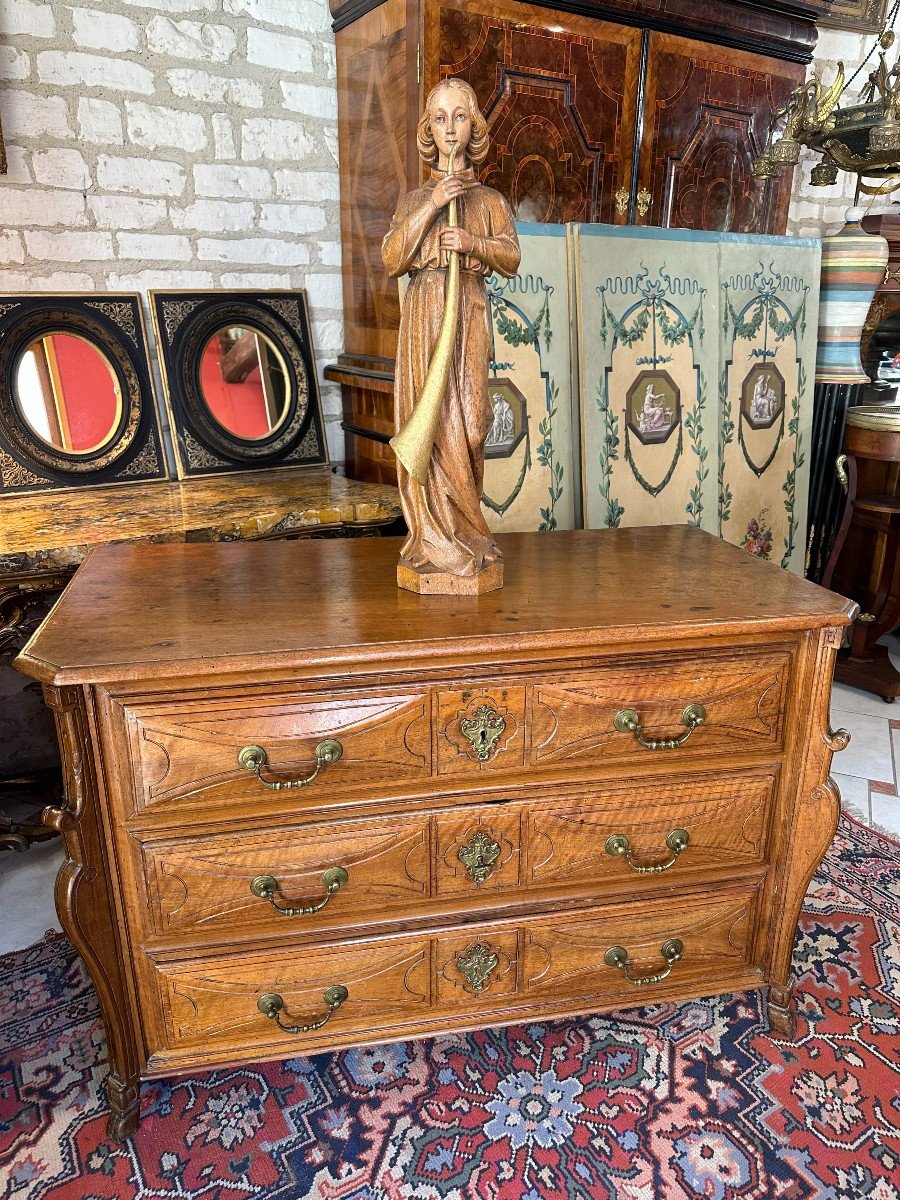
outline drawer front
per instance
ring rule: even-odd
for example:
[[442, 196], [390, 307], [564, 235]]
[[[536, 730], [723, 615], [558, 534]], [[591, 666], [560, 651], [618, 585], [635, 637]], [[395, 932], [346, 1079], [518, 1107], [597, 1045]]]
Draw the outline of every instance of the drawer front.
[[[658, 903], [657, 907], [635, 906], [635, 911], [538, 923], [522, 928], [520, 943], [522, 989], [533, 998], [584, 1000], [599, 997], [610, 1000], [625, 997], [639, 1003], [652, 1002], [653, 988], [662, 984], [677, 988], [686, 981], [712, 979], [726, 972], [749, 966], [755, 908], [751, 896], [744, 894], [727, 899], [709, 898], [683, 903]], [[608, 956], [611, 950], [620, 949], [619, 966], [612, 966]]]
[[260, 768], [263, 778], [271, 781], [307, 779], [317, 767], [316, 747], [334, 739], [341, 743], [340, 759], [323, 763], [308, 790], [295, 790], [290, 794], [317, 799], [346, 787], [375, 787], [430, 778], [431, 770], [430, 696], [425, 692], [393, 694], [352, 694], [318, 698], [250, 699], [243, 701], [204, 700], [198, 703], [126, 708], [137, 807], [160, 810], [199, 799], [214, 805], [236, 804], [268, 794], [252, 767], [241, 767], [238, 756], [244, 747], [260, 746], [267, 760]]
[[317, 821], [305, 826], [250, 833], [135, 839], [136, 875], [146, 898], [151, 932], [165, 938], [189, 933], [221, 942], [231, 936], [282, 935], [359, 927], [406, 915], [421, 916], [424, 905], [470, 907], [490, 897], [521, 898], [542, 890], [586, 892], [650, 886], [706, 876], [718, 882], [736, 870], [763, 864], [777, 771], [772, 770], [654, 783], [552, 793], [532, 802], [514, 801], [438, 811], [423, 811], [370, 820]]
[[528, 889], [644, 881], [661, 877], [667, 882], [676, 882], [687, 872], [707, 872], [711, 880], [726, 878], [730, 871], [762, 864], [765, 860], [770, 814], [777, 784], [777, 772], [720, 775], [602, 790], [587, 801], [535, 806], [528, 812], [525, 857], [525, 883]]
[[339, 922], [348, 913], [388, 914], [399, 907], [416, 908], [430, 893], [430, 823], [427, 817], [411, 816], [393, 820], [320, 823], [301, 829], [281, 829], [264, 834], [235, 834], [142, 842], [141, 852], [152, 930], [161, 935], [206, 932], [221, 939], [231, 933], [251, 931], [289, 933], [299, 928], [312, 929]]
[[[431, 998], [431, 966], [428, 939], [395, 939], [363, 944], [288, 951], [278, 954], [225, 957], [171, 969], [157, 969], [164, 1035], [163, 1047], [211, 1049], [218, 1055], [229, 1047], [257, 1046], [261, 1052], [272, 1046], [283, 1046], [286, 1052], [316, 1044], [319, 1037], [337, 1032], [351, 1036], [427, 1017]], [[329, 1015], [325, 994], [333, 986], [347, 987], [349, 998], [320, 1029], [304, 1034], [285, 1033], [257, 1007], [260, 996], [276, 994], [285, 1000], [281, 1020], [286, 1025], [310, 1025]]]
[[[538, 784], [543, 772], [583, 770], [666, 756], [680, 769], [708, 754], [777, 753], [782, 749], [791, 653], [785, 650], [719, 653], [610, 662], [582, 672], [457, 689], [435, 685], [420, 688], [323, 694], [234, 697], [126, 705], [123, 711], [133, 775], [134, 809], [163, 817], [191, 805], [213, 809], [263, 800], [277, 794], [282, 811], [294, 796], [298, 805], [326, 805], [355, 793], [384, 794], [440, 787], [460, 779], [487, 788], [506, 775], [525, 774]], [[698, 726], [684, 725], [686, 711], [705, 713]]]
[[287, 1055], [319, 1047], [434, 1031], [442, 1025], [514, 1020], [537, 1012], [572, 1011], [665, 998], [753, 982], [752, 946], [756, 893], [750, 890], [685, 896], [677, 901], [623, 904], [571, 914], [473, 926], [466, 929], [375, 939], [365, 942], [229, 956], [155, 968], [160, 1006], [156, 1054], [183, 1051], [218, 1058], [230, 1051], [247, 1055]]
[[[778, 752], [783, 744], [784, 713], [791, 658], [788, 652], [735, 656], [709, 653], [688, 658], [647, 660], [638, 666], [605, 666], [583, 676], [534, 685], [529, 760], [532, 765], [550, 768], [608, 763], [624, 759], [668, 756], [675, 763], [709, 753]], [[686, 710], [699, 704], [706, 711], [703, 723], [695, 728], [685, 719]], [[639, 729], [616, 728], [619, 714], [629, 714]], [[680, 743], [675, 747], [649, 748], [640, 741]]]

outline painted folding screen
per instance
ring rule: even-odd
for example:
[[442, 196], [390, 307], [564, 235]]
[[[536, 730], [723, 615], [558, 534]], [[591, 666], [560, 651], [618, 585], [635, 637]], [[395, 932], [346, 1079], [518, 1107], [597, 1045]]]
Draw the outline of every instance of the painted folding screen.
[[820, 248], [816, 240], [647, 228], [583, 225], [569, 227], [568, 248], [575, 295], [582, 444], [584, 522], [587, 527], [676, 523], [695, 524], [802, 574], [814, 355]]
[[489, 526], [496, 531], [524, 531], [574, 528], [577, 490], [570, 338], [571, 331], [565, 229], [559, 225], [518, 223], [517, 228], [522, 254], [520, 272], [511, 280], [492, 275], [486, 282], [492, 325], [492, 359], [489, 371], [489, 390], [495, 418], [485, 446], [485, 475], [482, 505]]
[[743, 238], [725, 234], [720, 242], [720, 329], [722, 348], [719, 387], [719, 475], [718, 532], [722, 537], [800, 574], [804, 572], [819, 279], [819, 243], [790, 239]]

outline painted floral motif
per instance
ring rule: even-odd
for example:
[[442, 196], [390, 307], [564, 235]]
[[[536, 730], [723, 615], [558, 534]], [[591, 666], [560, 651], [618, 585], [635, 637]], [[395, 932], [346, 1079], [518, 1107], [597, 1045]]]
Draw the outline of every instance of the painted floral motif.
[[[769, 1033], [759, 993], [652, 1004], [614, 1014], [524, 1025], [155, 1081], [142, 1087], [142, 1121], [137, 1134], [122, 1145], [109, 1141], [101, 1089], [106, 1073], [105, 1046], [94, 994], [68, 941], [58, 936], [4, 959], [0, 1009], [0, 1175], [15, 1200], [344, 1200], [900, 1200], [900, 1116], [893, 1101], [900, 1089], [896, 1047], [900, 1025], [898, 917], [900, 913], [900, 846], [844, 821], [816, 879], [801, 924], [794, 963], [799, 1019], [794, 1041]], [[17, 1002], [24, 994], [35, 1000], [28, 1010]]]
[[[727, 526], [734, 514], [736, 493], [752, 493], [753, 479], [765, 479], [773, 496], [779, 483], [783, 498], [772, 523], [783, 535], [780, 566], [794, 565], [799, 523], [797, 496], [807, 477], [802, 472], [805, 460], [801, 420], [811, 401], [803, 349], [807, 336], [807, 308], [810, 286], [800, 275], [783, 274], [771, 263], [760, 262], [758, 270], [735, 274], [722, 283], [721, 298], [725, 362], [720, 379], [719, 535], [731, 539]], [[764, 553], [746, 540], [740, 543], [763, 558], [771, 557], [772, 543]], [[740, 454], [728, 451], [736, 435]], [[738, 373], [732, 368], [738, 360], [745, 364]], [[772, 529], [768, 529], [768, 542], [774, 543]]]
[[766, 516], [765, 508], [757, 517], [750, 520], [747, 527], [746, 533], [741, 545], [755, 556], [768, 560], [771, 555], [773, 540], [772, 530], [765, 524]]
[[[699, 352], [704, 340], [704, 299], [707, 291], [694, 280], [670, 274], [663, 262], [654, 273], [644, 263], [636, 274], [611, 277], [595, 289], [600, 299], [599, 340], [608, 354], [609, 366], [602, 371], [597, 390], [597, 404], [603, 430], [597, 466], [601, 511], [605, 510], [604, 523], [609, 527], [618, 526], [627, 509], [612, 493], [613, 463], [619, 459], [619, 415], [612, 406], [610, 395], [611, 365], [618, 350], [625, 356], [618, 370], [630, 387], [624, 415], [624, 456], [632, 475], [643, 491], [654, 498], [663, 493], [672, 480], [683, 451], [685, 439], [695, 460], [685, 508], [688, 524], [702, 524], [704, 485], [709, 473], [708, 450], [704, 429], [706, 416], [706, 377], [699, 365]], [[633, 442], [665, 443], [677, 426], [663, 471], [654, 453], [641, 468]], [[663, 369], [680, 355], [682, 366], [687, 362], [692, 381], [690, 402]], [[647, 409], [636, 415], [632, 392], [640, 382]], [[658, 474], [650, 478], [650, 464]], [[659, 390], [663, 379], [669, 382]]]
[[[550, 302], [555, 289], [538, 275], [520, 274], [509, 281], [492, 275], [487, 282], [487, 294], [491, 318], [492, 357], [489, 369], [489, 385], [511, 370], [515, 374], [513, 361], [505, 361], [510, 351], [524, 346], [533, 350], [542, 394], [534, 397], [536, 426], [532, 431], [532, 419], [527, 417], [524, 430], [524, 447], [520, 452], [522, 461], [518, 476], [506, 496], [490, 496], [492, 471], [488, 462], [482, 504], [501, 518], [511, 509], [520, 495], [532, 466], [532, 437], [535, 432], [538, 439], [534, 447], [537, 464], [547, 472], [547, 503], [539, 508], [538, 531], [551, 531], [558, 527], [556, 509], [566, 487], [565, 469], [555, 437], [554, 423], [559, 414], [559, 389], [544, 363], [544, 357], [550, 349], [553, 339]], [[490, 446], [493, 429], [487, 441]]]

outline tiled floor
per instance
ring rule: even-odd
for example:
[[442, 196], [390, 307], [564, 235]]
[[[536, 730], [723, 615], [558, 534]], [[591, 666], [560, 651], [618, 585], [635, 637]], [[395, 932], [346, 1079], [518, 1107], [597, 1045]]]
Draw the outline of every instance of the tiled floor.
[[[897, 765], [900, 761], [900, 701], [890, 706], [877, 696], [836, 683], [832, 695], [832, 729], [846, 728], [852, 735], [849, 747], [834, 758], [832, 774], [841, 791], [843, 807], [858, 820], [882, 830], [900, 841], [900, 802]], [[0, 850], [0, 954], [33, 944], [50, 928], [59, 929], [54, 906], [53, 885], [63, 855], [59, 841], [40, 844], [21, 854]], [[900, 638], [890, 639], [891, 656], [900, 669]]]

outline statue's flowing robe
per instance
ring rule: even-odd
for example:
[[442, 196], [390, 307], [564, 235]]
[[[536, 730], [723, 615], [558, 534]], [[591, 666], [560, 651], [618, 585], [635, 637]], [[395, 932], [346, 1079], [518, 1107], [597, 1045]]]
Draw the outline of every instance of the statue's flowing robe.
[[[458, 576], [471, 576], [502, 556], [480, 510], [484, 468], [483, 446], [494, 419], [488, 392], [488, 368], [491, 357], [491, 325], [483, 277], [493, 272], [511, 278], [519, 267], [520, 253], [512, 212], [502, 195], [478, 183], [471, 169], [455, 173], [468, 185], [457, 201], [457, 224], [475, 237], [472, 254], [461, 256], [460, 307], [455, 351], [427, 478], [421, 488], [397, 462], [402, 508], [410, 531], [401, 551], [401, 562], [411, 568], [432, 568]], [[449, 252], [439, 247], [440, 233], [448, 224], [448, 208], [436, 209], [430, 194], [444, 174], [434, 170], [427, 184], [403, 196], [382, 247], [383, 260], [392, 278], [409, 273], [410, 283], [403, 303], [395, 377], [395, 429], [400, 430], [420, 394], [442, 322]]]

